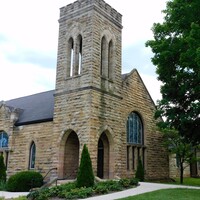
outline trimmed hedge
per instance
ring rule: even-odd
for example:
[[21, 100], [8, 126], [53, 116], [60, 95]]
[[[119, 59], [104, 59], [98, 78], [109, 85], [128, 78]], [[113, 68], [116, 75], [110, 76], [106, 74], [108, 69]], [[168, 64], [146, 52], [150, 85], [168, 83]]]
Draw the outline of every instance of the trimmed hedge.
[[8, 180], [6, 186], [7, 191], [16, 192], [26, 192], [30, 191], [31, 188], [35, 188], [40, 187], [43, 185], [43, 179], [42, 175], [38, 172], [32, 171], [21, 171], [23, 172], [19, 172], [11, 176]]

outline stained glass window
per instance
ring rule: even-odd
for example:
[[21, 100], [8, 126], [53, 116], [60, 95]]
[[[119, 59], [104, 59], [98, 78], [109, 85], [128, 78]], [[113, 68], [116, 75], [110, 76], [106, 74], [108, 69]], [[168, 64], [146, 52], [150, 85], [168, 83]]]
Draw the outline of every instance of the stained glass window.
[[8, 138], [9, 140], [7, 133], [6, 133], [3, 131], [1, 131], [0, 134], [0, 148], [4, 148], [8, 147]]
[[127, 143], [136, 144], [143, 144], [143, 129], [142, 122], [139, 116], [136, 112], [132, 112], [129, 116], [127, 122]]
[[36, 146], [34, 142], [32, 142], [30, 149], [30, 156], [29, 161], [30, 159], [29, 163], [29, 167], [30, 169], [34, 169], [35, 167], [35, 160], [36, 150]]

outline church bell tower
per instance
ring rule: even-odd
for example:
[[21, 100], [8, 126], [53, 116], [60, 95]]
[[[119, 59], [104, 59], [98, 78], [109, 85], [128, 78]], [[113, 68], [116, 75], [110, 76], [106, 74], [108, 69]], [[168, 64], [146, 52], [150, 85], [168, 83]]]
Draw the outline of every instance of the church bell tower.
[[73, 3], [61, 8], [60, 10], [59, 29], [58, 55], [57, 60], [56, 94], [74, 90], [92, 88], [103, 90], [115, 94], [120, 94], [121, 66], [121, 31], [122, 27], [121, 22], [122, 16], [114, 9], [103, 0], [78, 0]]
[[[122, 85], [121, 72], [121, 33], [122, 27], [121, 22], [122, 16], [114, 9], [103, 0], [78, 0], [73, 3], [61, 8], [60, 10], [59, 29], [57, 64], [56, 84], [54, 110], [54, 137], [55, 143], [61, 146], [55, 146], [55, 156], [59, 151], [59, 157], [57, 161], [57, 156], [53, 157], [55, 163], [59, 163], [58, 168], [58, 178], [68, 178], [71, 172], [75, 172], [78, 165], [83, 145], [86, 143], [89, 149], [95, 173], [100, 177], [109, 178], [114, 177], [114, 144], [111, 129], [107, 130], [101, 127], [108, 127], [107, 124], [111, 127], [121, 123], [121, 89]], [[101, 142], [105, 147], [105, 159], [98, 156]], [[104, 171], [99, 167], [104, 165]], [[76, 177], [75, 173], [72, 178]]]

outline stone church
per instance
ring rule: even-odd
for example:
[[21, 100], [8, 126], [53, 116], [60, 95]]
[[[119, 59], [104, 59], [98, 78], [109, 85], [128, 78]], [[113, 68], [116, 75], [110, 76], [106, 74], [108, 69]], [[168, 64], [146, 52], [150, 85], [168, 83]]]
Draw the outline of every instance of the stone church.
[[129, 177], [135, 174], [139, 158], [141, 159], [145, 170], [145, 178], [150, 179], [163, 179], [169, 177], [169, 167], [168, 154], [162, 146], [162, 138], [156, 127], [156, 122], [154, 118], [155, 105], [142, 80], [136, 69], [127, 74], [122, 74], [121, 54], [122, 46], [121, 40], [122, 32], [122, 15], [103, 0], [78, 0], [60, 9], [56, 83], [55, 90], [0, 102], [0, 151], [4, 156], [8, 176], [20, 171], [27, 170], [39, 171], [44, 175], [48, 173], [49, 178], [56, 177], [60, 179], [72, 179], [76, 177], [77, 171], [82, 150], [84, 143], [88, 146], [95, 176], [106, 179], [111, 179], [117, 177]]

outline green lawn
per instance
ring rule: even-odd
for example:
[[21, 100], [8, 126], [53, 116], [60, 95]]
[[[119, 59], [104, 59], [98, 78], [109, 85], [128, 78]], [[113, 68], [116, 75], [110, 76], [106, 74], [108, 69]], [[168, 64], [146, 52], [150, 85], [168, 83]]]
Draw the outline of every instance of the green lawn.
[[200, 189], [182, 189], [178, 188], [180, 189], [165, 189], [152, 192], [150, 192], [138, 195], [125, 198], [121, 199], [122, 200], [199, 200], [200, 198]]
[[[190, 178], [184, 178], [183, 181], [183, 185], [198, 186], [200, 187], [200, 178], [192, 178], [188, 177]], [[175, 184], [180, 184], [180, 179], [178, 178], [174, 179], [176, 180]]]

